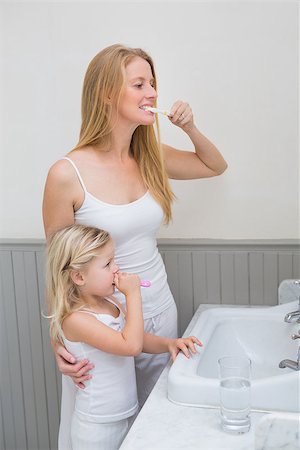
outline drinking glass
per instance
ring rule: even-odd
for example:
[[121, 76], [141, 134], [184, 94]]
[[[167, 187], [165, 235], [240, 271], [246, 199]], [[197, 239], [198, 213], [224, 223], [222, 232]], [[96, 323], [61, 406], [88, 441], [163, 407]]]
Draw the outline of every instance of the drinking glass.
[[250, 388], [251, 384], [250, 380], [251, 368], [251, 360], [245, 356], [225, 356], [218, 360], [219, 365], [220, 385], [220, 401], [221, 423], [223, 430], [229, 432], [238, 434], [247, 432], [250, 428]]

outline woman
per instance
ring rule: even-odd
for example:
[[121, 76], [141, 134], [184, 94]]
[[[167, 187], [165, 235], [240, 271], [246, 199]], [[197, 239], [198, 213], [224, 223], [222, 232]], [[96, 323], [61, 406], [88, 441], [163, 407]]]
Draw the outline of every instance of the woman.
[[[155, 235], [163, 219], [167, 224], [171, 218], [171, 204], [174, 197], [167, 179], [191, 179], [211, 177], [221, 174], [228, 166], [217, 149], [199, 130], [194, 123], [192, 110], [186, 102], [178, 101], [171, 107], [170, 122], [179, 127], [188, 135], [194, 147], [194, 151], [185, 152], [159, 142], [158, 122], [156, 135], [154, 130], [155, 114], [142, 108], [156, 105], [157, 96], [155, 71], [152, 59], [143, 50], [129, 48], [116, 44], [104, 49], [91, 61], [85, 76], [82, 98], [82, 123], [79, 142], [66, 158], [58, 161], [50, 168], [45, 187], [43, 210], [44, 223], [46, 235], [74, 223], [98, 227], [106, 230], [111, 234], [116, 246], [116, 262], [121, 271], [137, 273], [140, 277], [151, 281], [151, 287], [143, 289], [143, 312], [146, 332], [173, 338], [177, 336], [177, 313], [175, 303], [169, 288], [163, 262], [157, 250]], [[91, 377], [89, 372], [93, 366], [91, 361], [76, 362], [63, 346], [54, 346], [59, 370], [64, 374], [63, 379], [62, 414], [59, 443], [59, 448], [69, 448], [69, 423], [75, 391], [74, 386], [84, 388], [84, 382]], [[143, 354], [135, 358], [139, 402], [142, 406], [168, 360], [169, 354], [153, 355]], [[124, 304], [123, 294], [117, 293], [118, 299]]]

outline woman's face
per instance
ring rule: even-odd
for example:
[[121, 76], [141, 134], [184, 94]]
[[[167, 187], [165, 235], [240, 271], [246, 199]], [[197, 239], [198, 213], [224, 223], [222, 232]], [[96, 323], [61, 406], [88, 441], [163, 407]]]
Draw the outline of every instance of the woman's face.
[[153, 86], [154, 82], [153, 75], [149, 63], [141, 57], [134, 57], [130, 63], [126, 66], [125, 73], [125, 86], [120, 101], [118, 113], [118, 118], [137, 125], [150, 125], [154, 123], [155, 119], [155, 115], [148, 111], [141, 109], [142, 106], [153, 106], [157, 97], [157, 93]]

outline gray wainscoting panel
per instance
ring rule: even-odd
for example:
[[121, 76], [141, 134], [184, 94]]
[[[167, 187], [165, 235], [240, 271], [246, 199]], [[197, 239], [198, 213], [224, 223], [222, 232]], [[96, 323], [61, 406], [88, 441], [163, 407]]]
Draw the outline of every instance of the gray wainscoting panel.
[[300, 258], [299, 242], [265, 241], [231, 241], [169, 240], [159, 240], [159, 248], [165, 261], [170, 287], [177, 305], [179, 314], [179, 332], [183, 333], [197, 307], [202, 304], [273, 305], [277, 304], [278, 288], [281, 281], [285, 279], [300, 278], [299, 262]]
[[[44, 285], [43, 274], [44, 270], [43, 253], [43, 245], [37, 245], [21, 247], [14, 245], [9, 251], [7, 245], [0, 250], [0, 269], [1, 297], [0, 301], [1, 339], [1, 363], [0, 367], [1, 381], [0, 385], [1, 393], [1, 413], [0, 422], [3, 428], [0, 439], [4, 443], [0, 448], [14, 450], [57, 449], [57, 433], [59, 421], [59, 398], [56, 365], [50, 344], [47, 320], [42, 318], [41, 311], [45, 311], [44, 300]], [[53, 377], [55, 382], [51, 384]]]
[[1, 253], [0, 257], [1, 265], [1, 281], [3, 296], [1, 300], [3, 315], [1, 313], [1, 318], [4, 342], [6, 341], [6, 345], [3, 350], [3, 355], [1, 367], [1, 394], [2, 410], [4, 414], [3, 420], [5, 448], [11, 449], [15, 448], [18, 449], [27, 448], [26, 424], [25, 420], [23, 374], [21, 363], [20, 344], [22, 337], [19, 332], [19, 327], [17, 315], [15, 292], [15, 282], [13, 272], [12, 252], [6, 251]]
[[[47, 413], [48, 419], [47, 423], [48, 440], [49, 444], [46, 448], [57, 449], [57, 435], [59, 424], [61, 386], [60, 375], [57, 369], [55, 360], [52, 349], [50, 344], [48, 323], [47, 319], [43, 318], [41, 320], [42, 345], [43, 351], [43, 367], [44, 375], [45, 397], [45, 403], [47, 406]], [[41, 250], [36, 252], [37, 270], [37, 280], [39, 293], [41, 317], [47, 314], [47, 309], [44, 292], [45, 290], [45, 274], [44, 269], [45, 263], [44, 252]]]
[[4, 431], [3, 420], [4, 416], [2, 406], [2, 401], [0, 396], [0, 449], [4, 449]]
[[[47, 319], [42, 318], [42, 312], [46, 314], [44, 268], [44, 241], [24, 241], [0, 241], [0, 347], [1, 351], [0, 378], [0, 448], [7, 450], [43, 450], [56, 449], [60, 407], [61, 381], [50, 343]], [[281, 280], [300, 278], [299, 249], [299, 242], [263, 241], [253, 242], [186, 240], [159, 240], [159, 249], [165, 262], [169, 283], [178, 307], [180, 335], [184, 331], [198, 306], [203, 303], [218, 304], [263, 305], [277, 305], [277, 290]]]

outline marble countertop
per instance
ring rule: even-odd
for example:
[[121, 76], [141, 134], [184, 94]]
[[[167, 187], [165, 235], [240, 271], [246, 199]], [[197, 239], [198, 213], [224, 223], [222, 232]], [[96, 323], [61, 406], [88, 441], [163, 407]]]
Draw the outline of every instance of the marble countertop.
[[[275, 450], [283, 449], [288, 450], [300, 450], [300, 444], [299, 438], [300, 432], [300, 422], [298, 414], [283, 414], [256, 412], [251, 412], [251, 427], [249, 432], [241, 435], [234, 435], [224, 432], [221, 428], [220, 424], [219, 409], [190, 407], [180, 406], [169, 401], [167, 397], [167, 385], [168, 373], [171, 366], [171, 361], [164, 370], [149, 397], [122, 444], [119, 450], [174, 450], [178, 449], [197, 450]], [[200, 314], [211, 305], [200, 305], [185, 333], [187, 335]]]

